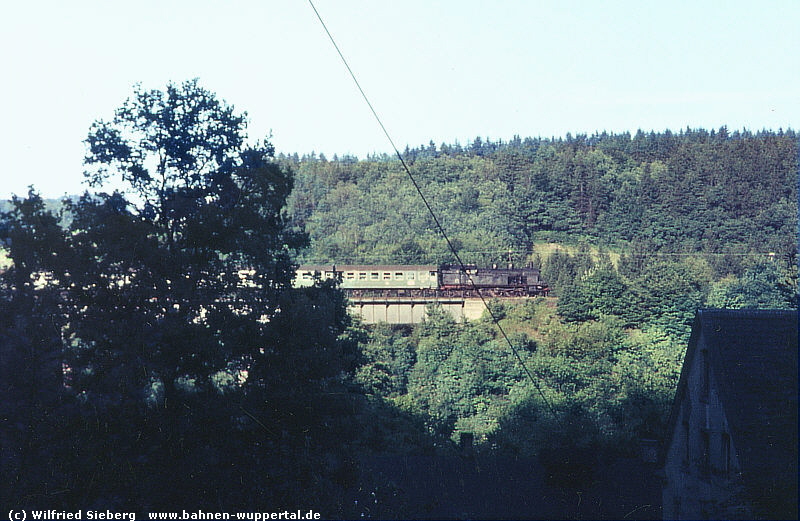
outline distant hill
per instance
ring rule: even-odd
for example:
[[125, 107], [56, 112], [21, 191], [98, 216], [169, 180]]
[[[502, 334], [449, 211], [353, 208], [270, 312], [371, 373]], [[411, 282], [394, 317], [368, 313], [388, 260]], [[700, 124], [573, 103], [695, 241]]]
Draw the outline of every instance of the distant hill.
[[[463, 260], [480, 264], [528, 261], [536, 243], [591, 244], [624, 251], [634, 247], [641, 251], [672, 254], [735, 255], [772, 252], [790, 260], [796, 251], [798, 142], [795, 131], [730, 132], [725, 126], [717, 130], [688, 129], [678, 132], [579, 135], [556, 139], [516, 137], [508, 142], [476, 138], [470, 145], [431, 144], [403, 152], [405, 160]], [[365, 159], [293, 155], [278, 158], [297, 173], [289, 210], [292, 220], [309, 233], [311, 242], [303, 260], [324, 262], [385, 263], [453, 262], [449, 250], [396, 157], [378, 156]]]
[[[57, 215], [61, 210], [63, 206], [63, 198], [56, 199], [44, 199], [44, 203], [47, 210]], [[13, 205], [11, 199], [0, 200], [0, 213], [4, 213], [13, 210]], [[71, 222], [71, 216], [65, 214], [62, 216], [60, 224], [64, 228], [68, 227]], [[68, 196], [68, 198], [74, 201], [80, 197], [76, 195]]]

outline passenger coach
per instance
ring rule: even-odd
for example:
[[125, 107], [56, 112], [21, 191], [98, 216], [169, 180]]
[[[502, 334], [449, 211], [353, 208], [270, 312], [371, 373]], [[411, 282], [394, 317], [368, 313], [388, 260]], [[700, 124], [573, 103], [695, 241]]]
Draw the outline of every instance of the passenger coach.
[[439, 286], [437, 265], [303, 265], [298, 268], [294, 285], [298, 287], [305, 287], [312, 286], [316, 277], [325, 280], [339, 278], [341, 288], [346, 291], [348, 295], [355, 297], [368, 296], [434, 296]]

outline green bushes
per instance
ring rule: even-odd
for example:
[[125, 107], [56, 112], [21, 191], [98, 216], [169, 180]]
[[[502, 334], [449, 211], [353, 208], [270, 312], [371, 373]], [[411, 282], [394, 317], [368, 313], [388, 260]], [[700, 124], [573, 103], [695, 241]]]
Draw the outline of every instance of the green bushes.
[[[491, 304], [509, 338], [534, 378], [530, 379], [504, 339], [488, 317], [470, 322], [457, 322], [441, 309], [431, 308], [428, 319], [407, 336], [391, 331], [388, 326], [379, 326], [372, 331], [365, 352], [374, 353], [376, 343], [385, 342], [383, 364], [379, 367], [373, 354], [358, 370], [363, 385], [426, 419], [429, 431], [457, 442], [461, 432], [472, 432], [479, 446], [531, 454], [563, 442], [566, 428], [573, 442], [579, 445], [600, 444], [622, 450], [634, 447], [632, 441], [638, 436], [655, 436], [663, 426], [679, 372], [683, 346], [672, 337], [651, 327], [645, 330], [625, 328], [625, 321], [619, 317], [605, 315], [598, 320], [566, 322], [557, 315], [553, 299], [535, 298], [513, 303], [496, 301]], [[406, 391], [382, 384], [402, 376], [387, 370], [398, 358], [387, 355], [398, 352], [397, 345], [412, 349], [417, 355], [410, 365], [398, 365], [402, 374], [408, 374]], [[366, 379], [380, 372], [383, 379]], [[412, 359], [404, 355], [405, 364]]]

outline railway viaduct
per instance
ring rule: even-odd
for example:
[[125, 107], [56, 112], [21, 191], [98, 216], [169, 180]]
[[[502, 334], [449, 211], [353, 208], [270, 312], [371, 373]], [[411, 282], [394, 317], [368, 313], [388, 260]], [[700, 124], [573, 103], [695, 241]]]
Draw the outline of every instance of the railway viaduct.
[[464, 318], [470, 320], [480, 318], [484, 310], [484, 306], [481, 300], [477, 298], [442, 297], [351, 297], [349, 309], [352, 314], [361, 318], [364, 323], [371, 324], [382, 322], [393, 324], [415, 324], [421, 322], [426, 313], [426, 308], [429, 304], [438, 303], [457, 320]]

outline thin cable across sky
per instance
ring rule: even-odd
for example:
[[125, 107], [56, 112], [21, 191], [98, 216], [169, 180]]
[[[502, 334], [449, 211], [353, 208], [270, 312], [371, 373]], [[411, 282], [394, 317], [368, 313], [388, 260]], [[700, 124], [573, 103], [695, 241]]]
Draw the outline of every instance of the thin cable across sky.
[[436, 214], [421, 189], [376, 111], [361, 87], [356, 77], [312, 1], [308, 0], [312, 8], [366, 103], [369, 107], [374, 117], [388, 140], [401, 163], [407, 175], [432, 218], [437, 228], [457, 262], [462, 272], [468, 279], [473, 291], [477, 294], [495, 326], [522, 368], [527, 377], [538, 393], [544, 403], [556, 420], [560, 420], [555, 410], [519, 353], [500, 323], [499, 319], [489, 305], [486, 299], [472, 278], [457, 250], [452, 243]]

